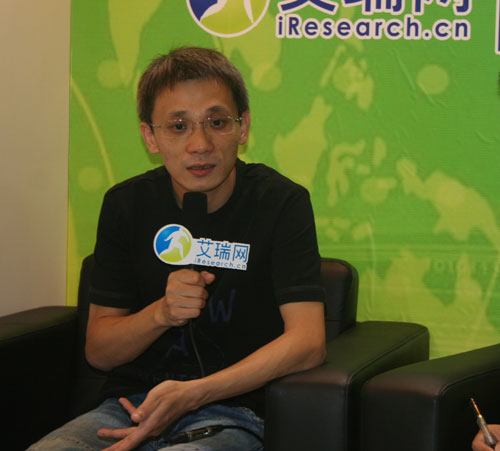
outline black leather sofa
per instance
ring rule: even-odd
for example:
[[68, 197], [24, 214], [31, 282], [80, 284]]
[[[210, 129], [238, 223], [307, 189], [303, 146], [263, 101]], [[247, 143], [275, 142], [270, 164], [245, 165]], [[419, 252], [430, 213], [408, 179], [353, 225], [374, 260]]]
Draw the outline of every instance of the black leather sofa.
[[478, 430], [474, 414], [469, 401], [473, 396], [487, 422], [500, 424], [500, 344], [482, 348], [445, 357], [424, 361], [395, 369], [379, 375], [367, 382], [362, 391], [362, 451], [470, 451], [473, 438]]
[[[359, 446], [360, 422], [360, 395], [363, 384], [373, 376], [396, 367], [427, 359], [429, 348], [429, 336], [426, 328], [418, 324], [408, 323], [368, 321], [356, 323], [358, 283], [356, 270], [346, 262], [334, 259], [322, 259], [322, 276], [327, 295], [327, 355], [325, 364], [317, 368], [288, 376], [269, 384], [266, 394], [267, 406], [265, 437], [265, 449], [269, 451], [321, 450], [357, 450]], [[88, 294], [89, 276], [93, 263], [93, 257], [89, 256], [83, 262], [80, 282], [78, 307], [42, 307], [10, 315], [0, 318], [0, 359], [3, 368], [1, 377], [4, 402], [2, 448], [11, 451], [22, 450], [45, 434], [73, 417], [90, 409], [96, 404], [97, 393], [105, 378], [104, 374], [90, 367], [86, 362], [83, 351], [88, 310]]]

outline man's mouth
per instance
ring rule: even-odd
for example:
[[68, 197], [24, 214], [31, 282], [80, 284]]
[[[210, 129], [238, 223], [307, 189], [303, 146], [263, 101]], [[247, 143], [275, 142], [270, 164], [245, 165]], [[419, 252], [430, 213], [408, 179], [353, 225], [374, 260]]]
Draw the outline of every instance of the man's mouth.
[[210, 164], [207, 164], [203, 165], [192, 165], [187, 168], [190, 170], [200, 170], [213, 168], [216, 165]]
[[205, 175], [209, 173], [215, 168], [215, 164], [195, 164], [197, 165], [192, 165], [187, 168], [190, 173], [197, 176], [201, 176]]

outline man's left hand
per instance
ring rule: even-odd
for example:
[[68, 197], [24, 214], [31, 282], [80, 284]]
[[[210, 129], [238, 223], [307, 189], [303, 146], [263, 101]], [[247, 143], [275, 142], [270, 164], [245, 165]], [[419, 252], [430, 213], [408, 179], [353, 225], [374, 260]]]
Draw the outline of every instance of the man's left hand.
[[122, 429], [100, 429], [98, 433], [99, 437], [106, 438], [119, 439], [119, 441], [103, 451], [126, 451], [133, 450], [149, 437], [160, 436], [167, 426], [186, 412], [197, 407], [194, 403], [192, 385], [194, 381], [184, 382], [168, 380], [158, 385], [151, 390], [142, 404], [136, 408], [125, 398], [120, 398], [120, 402], [130, 415], [131, 419], [139, 425]]

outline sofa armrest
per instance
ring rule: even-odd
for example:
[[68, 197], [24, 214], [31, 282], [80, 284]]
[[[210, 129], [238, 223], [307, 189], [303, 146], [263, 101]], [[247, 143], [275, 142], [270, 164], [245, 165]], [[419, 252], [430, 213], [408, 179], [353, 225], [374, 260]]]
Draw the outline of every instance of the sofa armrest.
[[488, 347], [410, 365], [387, 372], [374, 378], [365, 385], [362, 392], [363, 415], [362, 424], [362, 449], [373, 451], [388, 451], [405, 449], [407, 451], [470, 450], [472, 440], [478, 429], [469, 402], [470, 397], [474, 397], [487, 421], [500, 424], [500, 344]]
[[392, 368], [428, 358], [429, 346], [429, 335], [427, 329], [423, 326], [411, 323], [385, 322], [368, 321], [355, 325], [327, 343], [327, 356], [324, 365], [310, 370], [290, 375], [270, 384], [266, 392], [266, 419], [265, 448], [275, 451], [291, 451], [309, 449], [317, 451], [326, 450], [354, 450], [358, 445], [360, 408], [359, 401], [361, 387], [371, 377]]
[[72, 377], [73, 354], [76, 335], [76, 307], [55, 306], [38, 308], [5, 316], [0, 318], [0, 360], [2, 366], [1, 381], [3, 406], [2, 425], [2, 447], [11, 450], [24, 450], [31, 443], [46, 433], [63, 423], [67, 417], [68, 399]]

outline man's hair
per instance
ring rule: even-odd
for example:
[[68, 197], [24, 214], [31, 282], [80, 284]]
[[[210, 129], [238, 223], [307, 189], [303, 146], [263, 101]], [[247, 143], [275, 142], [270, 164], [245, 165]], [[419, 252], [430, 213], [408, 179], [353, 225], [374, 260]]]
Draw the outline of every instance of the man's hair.
[[194, 47], [181, 47], [174, 50], [153, 60], [144, 73], [139, 81], [137, 97], [137, 104], [139, 117], [142, 122], [151, 123], [157, 96], [166, 88], [172, 88], [178, 83], [191, 80], [200, 80], [213, 79], [225, 84], [231, 91], [238, 110], [238, 115], [249, 109], [248, 94], [242, 75], [230, 61], [221, 53], [213, 49]]

